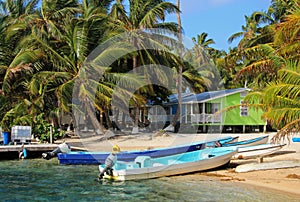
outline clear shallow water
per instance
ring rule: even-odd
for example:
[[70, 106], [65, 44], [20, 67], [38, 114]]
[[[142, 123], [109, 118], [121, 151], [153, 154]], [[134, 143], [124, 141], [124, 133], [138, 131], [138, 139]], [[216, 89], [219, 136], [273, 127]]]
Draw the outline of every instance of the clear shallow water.
[[259, 201], [266, 202], [299, 201], [299, 198], [296, 199], [290, 196], [257, 188], [241, 186], [237, 183], [219, 181], [214, 178], [210, 178], [206, 176], [194, 175], [181, 176], [139, 181], [132, 181], [121, 183], [106, 183], [102, 184], [97, 181], [97, 177], [98, 173], [97, 166], [87, 166], [59, 165], [56, 159], [48, 161], [41, 159], [28, 159], [21, 161], [16, 160], [12, 161], [0, 161], [0, 177], [1, 181], [0, 188], [0, 201], [102, 201], [162, 201], [205, 201], [209, 202], [216, 201], [229, 201], [250, 202]]

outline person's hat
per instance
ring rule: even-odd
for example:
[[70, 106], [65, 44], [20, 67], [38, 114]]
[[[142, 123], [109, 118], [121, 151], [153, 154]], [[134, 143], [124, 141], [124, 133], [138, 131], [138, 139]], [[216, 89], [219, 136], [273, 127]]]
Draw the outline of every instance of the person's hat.
[[113, 153], [119, 153], [120, 151], [120, 147], [118, 145], [114, 145], [112, 149]]

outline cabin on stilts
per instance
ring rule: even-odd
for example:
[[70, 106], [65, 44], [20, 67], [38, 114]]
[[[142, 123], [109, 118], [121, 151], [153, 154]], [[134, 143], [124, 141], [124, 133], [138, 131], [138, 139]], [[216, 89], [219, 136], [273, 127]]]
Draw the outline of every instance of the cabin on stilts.
[[[182, 109], [180, 121], [180, 127], [182, 132], [196, 131], [200, 133], [229, 132], [235, 133], [256, 132], [264, 132], [266, 129], [266, 121], [262, 119], [263, 111], [248, 107], [244, 102], [244, 98], [251, 89], [246, 88], [238, 88], [234, 89], [231, 89], [215, 91], [205, 92], [198, 94], [184, 94], [182, 98]], [[169, 101], [169, 102], [164, 103], [164, 106], [154, 107], [149, 107], [152, 111], [148, 116], [151, 120], [152, 124], [164, 120], [169, 124], [172, 120], [173, 116], [175, 115], [178, 104], [178, 100], [176, 95], [171, 95]], [[239, 106], [230, 110], [224, 110], [234, 106]], [[165, 114], [162, 114], [164, 110]]]

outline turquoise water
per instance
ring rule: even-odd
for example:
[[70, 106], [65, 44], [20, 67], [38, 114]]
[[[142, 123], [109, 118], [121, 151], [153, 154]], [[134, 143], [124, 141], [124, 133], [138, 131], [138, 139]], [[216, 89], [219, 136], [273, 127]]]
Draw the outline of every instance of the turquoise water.
[[216, 178], [212, 178], [198, 174], [163, 178], [139, 181], [132, 181], [120, 183], [105, 183], [101, 184], [97, 180], [98, 171], [96, 166], [87, 166], [59, 165], [57, 160], [53, 159], [48, 161], [41, 159], [25, 159], [27, 160], [0, 161], [0, 177], [1, 181], [0, 190], [0, 201], [124, 201], [197, 201], [205, 201], [209, 202], [216, 201], [247, 201], [251, 202], [260, 201], [264, 202], [268, 201], [273, 202], [280, 201], [299, 201], [299, 198], [296, 199], [288, 195], [248, 186], [240, 186], [240, 184], [232, 182], [224, 182], [220, 181]]

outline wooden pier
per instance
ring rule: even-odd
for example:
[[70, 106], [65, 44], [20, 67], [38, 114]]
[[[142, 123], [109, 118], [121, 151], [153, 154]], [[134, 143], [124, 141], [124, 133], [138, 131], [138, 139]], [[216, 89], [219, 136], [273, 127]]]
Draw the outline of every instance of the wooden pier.
[[[58, 144], [24, 144], [24, 147], [27, 151], [27, 158], [40, 158], [42, 157], [41, 153], [52, 151], [58, 147]], [[1, 145], [0, 148], [0, 159], [4, 160], [5, 159], [17, 159], [19, 158], [19, 154], [22, 150], [22, 145], [18, 144], [19, 145]], [[86, 151], [84, 148], [76, 147], [71, 146], [71, 150], [74, 151]]]
[[[51, 151], [57, 148], [58, 145], [56, 144], [27, 144], [23, 147], [28, 151], [39, 151], [44, 152]], [[18, 152], [22, 150], [22, 145], [3, 145], [5, 146], [0, 146], [0, 156], [2, 152]]]

